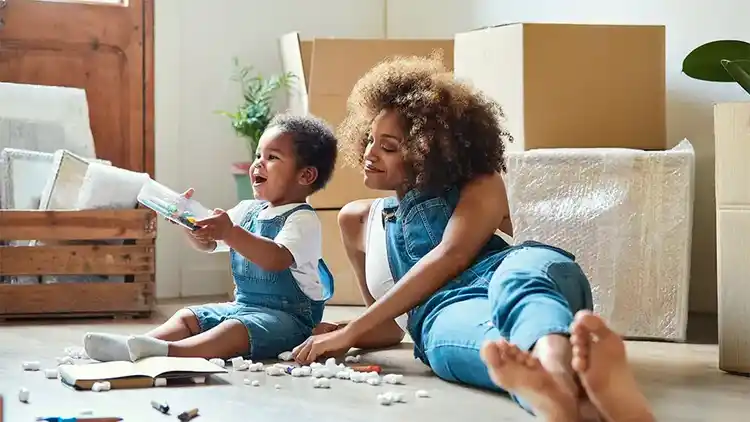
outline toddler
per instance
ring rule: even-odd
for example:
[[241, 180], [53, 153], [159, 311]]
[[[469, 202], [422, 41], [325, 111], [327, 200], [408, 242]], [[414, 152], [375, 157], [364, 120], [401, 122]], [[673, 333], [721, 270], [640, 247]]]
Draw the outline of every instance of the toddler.
[[[193, 306], [180, 310], [165, 323], [144, 335], [127, 336], [104, 333], [87, 333], [84, 338], [84, 347], [89, 357], [100, 361], [133, 360], [151, 356], [222, 358], [242, 356], [256, 360], [271, 358], [300, 344], [310, 336], [314, 327], [321, 321], [325, 302], [333, 295], [333, 279], [322, 259], [322, 237], [320, 220], [305, 198], [326, 186], [333, 173], [337, 154], [337, 140], [330, 128], [321, 120], [310, 116], [278, 115], [272, 121], [260, 139], [254, 163], [249, 170], [255, 199], [243, 201], [228, 211], [214, 210], [214, 216], [195, 222], [200, 228], [194, 231], [185, 230], [190, 243], [199, 250], [210, 253], [229, 251], [235, 287], [234, 301]], [[194, 192], [190, 188], [184, 195], [188, 197]]]

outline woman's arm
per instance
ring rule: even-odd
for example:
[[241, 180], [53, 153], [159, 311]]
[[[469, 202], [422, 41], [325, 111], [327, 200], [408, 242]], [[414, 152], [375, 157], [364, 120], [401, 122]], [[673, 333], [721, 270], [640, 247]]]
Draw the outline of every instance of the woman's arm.
[[[360, 291], [367, 307], [376, 302], [367, 287], [365, 269], [365, 247], [367, 223], [373, 199], [351, 202], [343, 207], [338, 216], [338, 220], [342, 241], [359, 286]], [[393, 317], [376, 324], [360, 336], [353, 347], [368, 349], [372, 349], [390, 347], [400, 343], [404, 337], [404, 333], [396, 323]], [[342, 329], [348, 326], [348, 322], [340, 322], [337, 329]]]
[[497, 229], [502, 227], [509, 214], [505, 185], [500, 174], [480, 176], [468, 183], [462, 190], [459, 202], [447, 225], [441, 243], [418, 261], [385, 296], [367, 308], [363, 314], [343, 328], [355, 339], [362, 338], [363, 334], [385, 321], [389, 321], [413, 308], [431, 295], [446, 283], [454, 278], [469, 267], [481, 249], [494, 234]]

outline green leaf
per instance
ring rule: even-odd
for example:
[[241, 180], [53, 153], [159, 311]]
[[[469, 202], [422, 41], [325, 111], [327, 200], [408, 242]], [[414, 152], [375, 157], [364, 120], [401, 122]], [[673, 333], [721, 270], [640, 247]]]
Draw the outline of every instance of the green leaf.
[[750, 60], [745, 59], [743, 60], [722, 60], [720, 64], [725, 68], [727, 73], [750, 95]]
[[721, 60], [727, 60], [731, 61], [738, 60], [745, 60], [750, 59], [750, 43], [736, 40], [720, 40], [707, 43], [696, 48], [685, 57], [682, 67], [683, 72], [689, 77], [700, 80], [718, 82], [733, 82], [735, 81], [722, 65]]

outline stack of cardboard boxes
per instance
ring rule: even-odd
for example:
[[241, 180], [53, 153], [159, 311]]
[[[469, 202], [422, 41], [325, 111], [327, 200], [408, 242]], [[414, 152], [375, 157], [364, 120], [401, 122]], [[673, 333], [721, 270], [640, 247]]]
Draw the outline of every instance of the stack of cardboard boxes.
[[[292, 112], [316, 114], [336, 127], [345, 116], [346, 100], [357, 80], [382, 59], [398, 55], [428, 55], [435, 49], [443, 50], [446, 65], [459, 78], [471, 83], [502, 105], [515, 142], [507, 146], [511, 154], [537, 149], [582, 149], [561, 159], [545, 157], [543, 166], [528, 165], [535, 155], [517, 157], [507, 176], [511, 209], [518, 209], [520, 199], [542, 211], [531, 211], [528, 221], [513, 221], [520, 229], [516, 241], [532, 234], [538, 241], [556, 242], [562, 226], [570, 239], [575, 239], [576, 230], [599, 233], [601, 242], [563, 242], [578, 258], [591, 280], [599, 312], [615, 322], [616, 328], [627, 335], [680, 339], [684, 337], [690, 250], [692, 207], [692, 152], [668, 166], [662, 154], [639, 156], [638, 165], [622, 166], [629, 176], [605, 169], [607, 160], [591, 160], [593, 148], [628, 148], [651, 151], [668, 150], [666, 131], [665, 28], [661, 26], [528, 24], [515, 23], [456, 34], [455, 40], [393, 40], [317, 39], [301, 42], [298, 33], [284, 35], [279, 42], [283, 67], [299, 76], [299, 86], [288, 95]], [[342, 206], [353, 200], [391, 195], [365, 189], [360, 168], [347, 168], [342, 161], [328, 187], [310, 198], [310, 203], [317, 209], [324, 226], [324, 256], [336, 279], [336, 292], [332, 304], [362, 305], [358, 286], [340, 239], [337, 216]], [[569, 197], [567, 205], [573, 214], [589, 200], [601, 201], [601, 212], [587, 207], [591, 219], [576, 225], [575, 218], [563, 221], [542, 210], [554, 208], [555, 198], [549, 198], [550, 186], [540, 186], [541, 181], [564, 184], [569, 178], [582, 186], [580, 194]], [[623, 201], [607, 196], [602, 184], [617, 179]], [[638, 256], [650, 256], [649, 261], [618, 259], [632, 248], [638, 248]], [[597, 166], [591, 178], [583, 174], [591, 162]], [[665, 279], [663, 269], [668, 267], [681, 269]], [[667, 223], [667, 215], [675, 218], [679, 225]], [[669, 233], [669, 238], [661, 242], [660, 232]], [[613, 271], [613, 259], [620, 265]]]

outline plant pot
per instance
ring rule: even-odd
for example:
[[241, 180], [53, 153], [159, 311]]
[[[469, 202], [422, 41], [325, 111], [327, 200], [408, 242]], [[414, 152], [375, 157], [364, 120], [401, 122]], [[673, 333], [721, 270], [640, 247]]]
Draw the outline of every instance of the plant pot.
[[235, 181], [238, 201], [254, 199], [251, 180], [249, 176], [249, 170], [252, 165], [252, 162], [238, 162], [232, 164], [231, 171]]
[[748, 275], [750, 271], [749, 248], [750, 230], [750, 169], [747, 164], [747, 160], [750, 155], [750, 102], [718, 103], [714, 108], [715, 143], [717, 258], [719, 354], [719, 368], [725, 372], [750, 375], [750, 325], [747, 321], [750, 317], [750, 290], [748, 290]]

